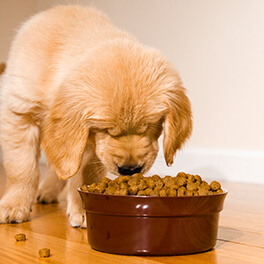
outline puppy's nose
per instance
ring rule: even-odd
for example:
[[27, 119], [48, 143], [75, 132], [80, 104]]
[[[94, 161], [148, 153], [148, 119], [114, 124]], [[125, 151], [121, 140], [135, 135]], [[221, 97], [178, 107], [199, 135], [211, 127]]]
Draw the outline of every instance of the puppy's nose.
[[123, 166], [119, 167], [118, 165], [118, 173], [122, 175], [132, 175], [136, 173], [139, 173], [141, 171], [142, 167], [140, 166], [134, 166], [136, 167], [128, 166]]

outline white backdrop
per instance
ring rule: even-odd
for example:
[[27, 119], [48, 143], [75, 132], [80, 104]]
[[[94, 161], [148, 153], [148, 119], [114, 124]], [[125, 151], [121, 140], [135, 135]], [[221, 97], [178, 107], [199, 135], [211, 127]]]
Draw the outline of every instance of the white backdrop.
[[263, 169], [264, 159], [264, 88], [264, 0], [132, 0], [23, 0], [23, 6], [19, 0], [9, 1], [0, 1], [0, 60], [5, 60], [15, 26], [32, 14], [58, 4], [76, 3], [95, 6], [105, 12], [117, 26], [134, 34], [141, 42], [159, 49], [173, 63], [180, 73], [192, 103], [194, 118], [194, 131], [191, 139], [176, 159], [175, 165], [169, 170], [162, 164], [163, 158], [161, 154], [153, 168], [164, 173], [185, 170], [202, 173], [207, 176], [239, 181], [260, 182], [264, 183]]

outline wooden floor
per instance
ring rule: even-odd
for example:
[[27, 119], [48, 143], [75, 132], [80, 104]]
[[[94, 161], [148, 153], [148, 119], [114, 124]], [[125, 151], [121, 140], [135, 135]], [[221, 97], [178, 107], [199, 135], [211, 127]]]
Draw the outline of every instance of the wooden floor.
[[[82, 263], [99, 264], [103, 263], [112, 264], [133, 264], [184, 263], [188, 264], [197, 263], [216, 263], [220, 264], [241, 263], [246, 264], [253, 263], [260, 264], [264, 263], [264, 185], [258, 185], [227, 182], [222, 182], [223, 187], [229, 191], [224, 208], [220, 216], [220, 223], [217, 244], [214, 250], [204, 253], [183, 256], [163, 257], [147, 257], [125, 256], [109, 254], [92, 250], [87, 242], [87, 234], [85, 229], [76, 229], [69, 226], [65, 211], [66, 204], [62, 195], [62, 200], [59, 204], [41, 205], [36, 205], [32, 214], [32, 221], [19, 224], [10, 224], [0, 225], [0, 263], [4, 264], [21, 263], [25, 264], [30, 263]], [[51, 256], [46, 259], [39, 258], [38, 253], [39, 249], [47, 247], [51, 249]], [[14, 235], [19, 233], [24, 233], [28, 236], [26, 242], [15, 242]], [[0, 165], [0, 196], [2, 196], [5, 177], [2, 167]]]

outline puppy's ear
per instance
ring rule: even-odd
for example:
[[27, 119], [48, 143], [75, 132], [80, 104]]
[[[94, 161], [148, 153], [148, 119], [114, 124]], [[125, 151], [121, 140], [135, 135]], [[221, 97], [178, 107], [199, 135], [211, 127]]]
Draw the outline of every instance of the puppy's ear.
[[86, 123], [85, 114], [82, 110], [83, 109], [80, 102], [80, 97], [76, 97], [73, 95], [70, 97], [66, 94], [57, 97], [56, 102], [50, 111], [45, 120], [42, 131], [41, 147], [42, 147], [50, 164], [53, 165], [59, 178], [65, 180], [74, 175], [78, 170], [81, 163], [84, 150], [87, 143], [88, 135], [89, 131], [88, 126]]
[[168, 112], [165, 118], [164, 125], [164, 137], [163, 141], [164, 155], [166, 162], [167, 166], [171, 166], [173, 164], [174, 156], [177, 150], [181, 148], [186, 139], [190, 137], [192, 130], [192, 116], [190, 102], [188, 98], [185, 93], [185, 89], [180, 85], [176, 85], [171, 89], [167, 92], [167, 98]]

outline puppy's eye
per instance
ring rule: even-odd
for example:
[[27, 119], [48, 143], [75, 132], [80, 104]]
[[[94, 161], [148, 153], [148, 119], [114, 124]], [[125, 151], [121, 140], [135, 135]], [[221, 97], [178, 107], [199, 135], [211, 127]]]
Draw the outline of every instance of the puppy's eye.
[[137, 134], [141, 134], [145, 133], [148, 127], [148, 124], [144, 124], [142, 125], [136, 129]]
[[90, 133], [107, 133], [107, 130], [105, 129], [95, 128], [91, 128], [90, 131]]
[[117, 137], [121, 134], [120, 133], [119, 129], [115, 128], [109, 128], [111, 129], [107, 129], [107, 133], [111, 136], [113, 137]]

